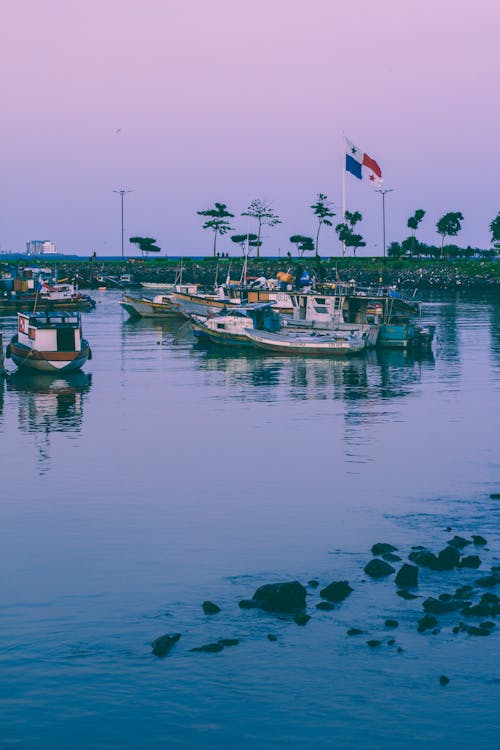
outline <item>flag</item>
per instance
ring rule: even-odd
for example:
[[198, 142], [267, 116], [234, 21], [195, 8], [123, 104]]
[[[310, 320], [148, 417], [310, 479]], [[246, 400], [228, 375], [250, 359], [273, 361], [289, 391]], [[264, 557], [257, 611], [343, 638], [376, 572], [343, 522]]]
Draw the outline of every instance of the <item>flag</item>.
[[383, 183], [382, 172], [377, 162], [367, 154], [363, 152], [345, 137], [346, 146], [345, 169], [359, 179], [366, 179], [374, 185], [379, 186]]

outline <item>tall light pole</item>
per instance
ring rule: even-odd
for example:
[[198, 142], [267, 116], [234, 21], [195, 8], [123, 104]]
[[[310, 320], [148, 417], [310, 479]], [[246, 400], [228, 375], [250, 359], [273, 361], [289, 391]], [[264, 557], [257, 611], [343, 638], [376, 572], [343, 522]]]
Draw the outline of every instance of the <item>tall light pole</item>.
[[386, 258], [386, 240], [385, 217], [385, 195], [388, 193], [393, 192], [393, 189], [379, 189], [375, 190], [382, 195], [382, 207], [383, 229], [383, 257]]
[[122, 189], [118, 190], [113, 190], [113, 192], [119, 194], [121, 197], [121, 255], [122, 261], [124, 258], [124, 195], [128, 193], [133, 192], [131, 190]]

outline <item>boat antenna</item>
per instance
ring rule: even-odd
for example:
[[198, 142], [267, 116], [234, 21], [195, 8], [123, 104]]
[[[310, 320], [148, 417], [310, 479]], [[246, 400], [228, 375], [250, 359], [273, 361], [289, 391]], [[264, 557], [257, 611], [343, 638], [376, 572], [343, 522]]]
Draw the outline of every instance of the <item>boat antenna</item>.
[[39, 292], [42, 283], [41, 278], [41, 273], [40, 273], [37, 280], [37, 285], [34, 303], [33, 312], [34, 314], [36, 311], [37, 304], [38, 300]]

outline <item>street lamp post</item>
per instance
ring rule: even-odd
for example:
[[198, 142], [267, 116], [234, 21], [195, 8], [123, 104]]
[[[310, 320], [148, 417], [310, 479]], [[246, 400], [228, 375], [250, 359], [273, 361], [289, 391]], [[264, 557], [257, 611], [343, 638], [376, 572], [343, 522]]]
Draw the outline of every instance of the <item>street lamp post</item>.
[[385, 195], [388, 193], [393, 192], [393, 189], [379, 189], [375, 190], [382, 195], [382, 207], [383, 229], [383, 257], [386, 258], [386, 239], [385, 216]]
[[113, 192], [119, 194], [121, 197], [121, 255], [122, 261], [124, 258], [124, 195], [128, 193], [133, 192], [131, 190], [122, 189], [118, 190], [113, 190]]

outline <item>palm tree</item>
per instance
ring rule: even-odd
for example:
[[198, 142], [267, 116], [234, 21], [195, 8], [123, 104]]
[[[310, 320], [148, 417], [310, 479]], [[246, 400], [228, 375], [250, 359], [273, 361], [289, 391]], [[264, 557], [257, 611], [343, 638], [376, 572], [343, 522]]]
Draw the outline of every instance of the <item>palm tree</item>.
[[289, 238], [291, 243], [296, 245], [299, 257], [303, 256], [304, 252], [310, 252], [314, 250], [314, 242], [313, 238], [301, 235], [294, 235]]
[[257, 220], [258, 224], [257, 240], [258, 244], [254, 245], [257, 247], [257, 257], [260, 257], [260, 248], [262, 244], [261, 239], [261, 232], [262, 226], [266, 225], [272, 227], [282, 222], [272, 209], [272, 202], [260, 199], [254, 199], [250, 204], [246, 211], [241, 214], [243, 216], [248, 216]]
[[491, 232], [492, 238], [492, 242], [495, 249], [500, 249], [500, 212], [498, 212], [496, 218], [491, 221], [489, 225], [489, 228]]
[[332, 222], [330, 219], [334, 217], [335, 213], [330, 210], [331, 202], [327, 200], [326, 194], [318, 193], [316, 203], [310, 206], [318, 219], [318, 228], [317, 230], [315, 252], [317, 258], [319, 255], [319, 236], [321, 227], [324, 223], [327, 226], [332, 226]]
[[356, 255], [356, 250], [360, 247], [365, 247], [366, 243], [363, 238], [362, 235], [354, 233], [355, 225], [362, 220], [362, 216], [360, 212], [356, 211], [355, 212], [345, 211], [345, 221], [336, 225], [335, 230], [337, 232], [339, 239], [345, 247], [352, 247], [354, 256]]
[[214, 233], [213, 257], [216, 257], [216, 244], [218, 235], [222, 236], [233, 229], [232, 228], [227, 220], [230, 217], [234, 217], [234, 214], [227, 211], [227, 205], [225, 204], [215, 202], [215, 209], [209, 209], [202, 211], [197, 211], [198, 215], [209, 217], [209, 218], [203, 225], [203, 229], [211, 229]]
[[420, 223], [425, 215], [425, 210], [421, 209], [417, 209], [413, 216], [409, 217], [407, 224], [408, 228], [412, 230], [412, 235], [413, 239], [412, 246], [412, 255], [416, 254], [415, 253], [416, 231]]

